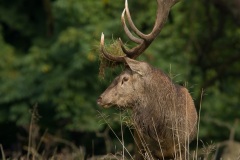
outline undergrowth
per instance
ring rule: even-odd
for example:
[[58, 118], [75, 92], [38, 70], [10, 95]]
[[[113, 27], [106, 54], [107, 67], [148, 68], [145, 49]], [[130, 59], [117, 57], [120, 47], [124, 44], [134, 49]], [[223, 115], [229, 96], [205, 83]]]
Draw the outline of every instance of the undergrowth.
[[28, 131], [28, 144], [22, 147], [23, 152], [21, 151], [11, 151], [11, 155], [6, 156], [4, 149], [4, 145], [0, 144], [1, 155], [0, 159], [5, 160], [58, 160], [84, 160], [84, 158], [85, 152], [83, 147], [78, 147], [73, 143], [69, 141], [50, 134], [49, 134], [47, 130], [41, 135], [40, 131], [40, 127], [38, 125], [38, 121], [40, 117], [38, 113], [37, 106], [36, 104], [32, 109], [31, 114], [31, 118]]

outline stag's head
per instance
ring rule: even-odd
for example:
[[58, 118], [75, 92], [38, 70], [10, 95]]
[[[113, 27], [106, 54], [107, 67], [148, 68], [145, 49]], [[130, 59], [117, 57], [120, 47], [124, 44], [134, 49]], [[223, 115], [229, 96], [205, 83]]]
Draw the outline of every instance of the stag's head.
[[100, 105], [106, 108], [111, 106], [114, 105], [121, 107], [131, 107], [135, 105], [138, 101], [144, 94], [145, 89], [144, 88], [146, 81], [148, 81], [148, 76], [146, 75], [150, 74], [152, 69], [150, 65], [144, 62], [137, 61], [126, 57], [124, 57], [125, 62], [128, 66], [120, 75], [115, 78], [111, 84], [99, 98], [97, 102]]
[[[150, 83], [147, 81], [150, 81], [149, 76], [152, 72], [152, 67], [148, 63], [135, 60], [138, 56], [144, 52], [161, 31], [162, 27], [168, 16], [170, 9], [178, 0], [157, 0], [158, 5], [155, 23], [153, 29], [149, 34], [145, 34], [140, 31], [136, 27], [133, 22], [129, 11], [128, 4], [127, 0], [125, 2], [125, 8], [122, 14], [121, 19], [124, 30], [129, 39], [138, 44], [138, 45], [130, 49], [125, 48], [123, 43], [119, 37], [119, 43], [121, 48], [125, 55], [123, 56], [114, 56], [106, 51], [104, 45], [104, 34], [102, 34], [100, 44], [100, 50], [104, 57], [110, 61], [121, 63], [125, 64], [126, 68], [118, 77], [116, 77], [112, 83], [99, 98], [97, 102], [100, 106], [107, 107], [114, 105], [121, 107], [131, 107], [138, 103], [139, 97], [142, 97], [144, 94], [146, 83]], [[128, 28], [126, 23], [125, 16], [126, 16], [130, 29]], [[133, 31], [136, 34], [132, 34]]]

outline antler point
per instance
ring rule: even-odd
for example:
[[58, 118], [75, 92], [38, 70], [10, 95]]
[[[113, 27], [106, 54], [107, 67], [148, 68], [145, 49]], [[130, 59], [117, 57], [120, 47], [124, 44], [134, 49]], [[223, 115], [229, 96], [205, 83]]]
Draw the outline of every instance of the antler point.
[[104, 35], [102, 31], [101, 38], [101, 43], [100, 41], [102, 47], [103, 45], [104, 47]]
[[125, 7], [122, 13], [121, 17], [124, 18], [124, 16], [126, 11]]
[[128, 0], [125, 0], [125, 8], [128, 8]]

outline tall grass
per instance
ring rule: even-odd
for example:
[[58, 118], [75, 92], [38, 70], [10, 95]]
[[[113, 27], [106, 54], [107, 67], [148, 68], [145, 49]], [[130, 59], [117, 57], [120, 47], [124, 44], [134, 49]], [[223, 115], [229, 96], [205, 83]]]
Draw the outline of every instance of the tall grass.
[[2, 144], [0, 144], [0, 149], [2, 157], [2, 160], [6, 160], [4, 150]]
[[[0, 159], [5, 160], [7, 159], [12, 160], [84, 160], [84, 157], [85, 153], [83, 148], [82, 147], [78, 147], [74, 144], [71, 142], [61, 138], [59, 138], [48, 133], [47, 130], [42, 134], [40, 133], [40, 129], [38, 125], [38, 120], [40, 116], [39, 115], [37, 109], [37, 105], [35, 105], [32, 110], [31, 113], [31, 117], [28, 132], [28, 140], [27, 145], [21, 148], [27, 152], [21, 152], [21, 153], [17, 155], [13, 154], [6, 157], [2, 144], [0, 144], [1, 157]], [[62, 146], [61, 148], [58, 146]]]

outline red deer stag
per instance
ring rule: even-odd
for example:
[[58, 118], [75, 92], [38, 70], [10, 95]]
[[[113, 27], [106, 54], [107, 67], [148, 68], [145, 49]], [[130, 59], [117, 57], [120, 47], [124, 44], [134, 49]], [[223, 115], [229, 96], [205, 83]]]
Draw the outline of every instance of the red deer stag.
[[[107, 108], [114, 105], [123, 108], [131, 108], [133, 112], [132, 118], [134, 122], [135, 130], [135, 137], [137, 152], [135, 156], [135, 160], [146, 159], [188, 159], [188, 145], [196, 136], [197, 113], [191, 96], [186, 88], [173, 83], [171, 79], [162, 71], [153, 67], [147, 63], [135, 60], [140, 54], [144, 52], [151, 43], [157, 36], [161, 30], [168, 16], [170, 9], [178, 0], [157, 0], [158, 7], [157, 11], [156, 20], [152, 31], [148, 34], [144, 34], [136, 28], [131, 18], [127, 1], [125, 3], [125, 8], [121, 17], [123, 27], [129, 39], [138, 44], [137, 46], [131, 49], [126, 49], [120, 38], [119, 40], [122, 50], [126, 54], [123, 56], [114, 56], [108, 53], [104, 46], [104, 35], [101, 36], [100, 48], [103, 55], [108, 60], [125, 64], [126, 66], [125, 70], [118, 76], [114, 80], [110, 86], [104, 91], [98, 99], [97, 102], [102, 107]], [[135, 34], [133, 34], [128, 28], [125, 21], [125, 15], [126, 15], [128, 23], [131, 29]]]

